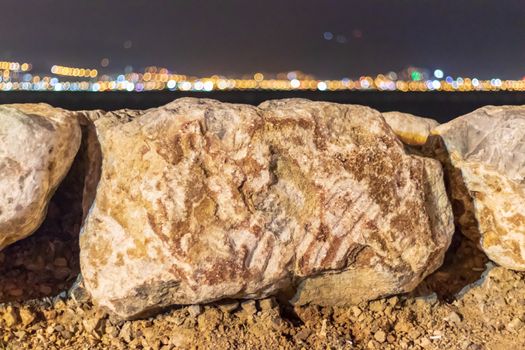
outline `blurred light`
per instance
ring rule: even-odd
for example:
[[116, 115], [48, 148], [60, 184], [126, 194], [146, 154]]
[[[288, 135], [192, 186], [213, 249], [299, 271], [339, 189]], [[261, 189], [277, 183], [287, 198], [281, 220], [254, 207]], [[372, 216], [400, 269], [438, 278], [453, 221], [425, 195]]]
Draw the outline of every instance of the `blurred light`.
[[332, 32], [326, 31], [328, 32], [324, 32], [323, 36], [325, 40], [332, 40], [334, 36]]
[[204, 90], [207, 91], [212, 91], [214, 86], [214, 85], [212, 81], [206, 81], [204, 84]]
[[397, 80], [398, 78], [397, 74], [394, 72], [392, 71], [387, 74], [387, 75], [389, 79], [393, 80]]
[[324, 82], [319, 82], [317, 85], [317, 89], [321, 91], [325, 91], [327, 88], [327, 84]]
[[299, 88], [300, 86], [300, 81], [297, 79], [292, 79], [290, 82], [290, 86], [295, 89]]
[[109, 63], [110, 62], [108, 58], [103, 58], [100, 63], [101, 66], [104, 67], [108, 67]]
[[170, 90], [171, 89], [177, 88], [176, 87], [177, 84], [175, 80], [170, 80], [167, 82], [167, 86]]
[[292, 80], [297, 78], [297, 73], [294, 71], [289, 72], [287, 74], [287, 78], [288, 80]]
[[440, 89], [441, 85], [441, 84], [438, 80], [434, 80], [433, 82], [432, 80], [432, 88], [435, 89]]
[[339, 43], [343, 44], [347, 42], [347, 40], [346, 36], [342, 35], [337, 35], [336, 40]]
[[411, 74], [411, 79], [414, 81], [420, 81], [422, 78], [422, 74], [418, 71], [413, 71]]
[[259, 82], [263, 80], [264, 80], [264, 75], [261, 73], [255, 73], [254, 76], [254, 80]]
[[436, 69], [434, 72], [434, 76], [439, 79], [443, 78], [444, 74], [444, 72], [440, 69]]

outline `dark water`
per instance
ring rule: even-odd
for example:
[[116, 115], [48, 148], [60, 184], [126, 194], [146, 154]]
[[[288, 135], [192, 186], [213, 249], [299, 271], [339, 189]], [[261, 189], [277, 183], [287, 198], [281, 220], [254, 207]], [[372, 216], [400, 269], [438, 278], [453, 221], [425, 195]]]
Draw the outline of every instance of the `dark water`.
[[266, 100], [284, 98], [303, 98], [336, 102], [366, 105], [382, 111], [389, 111], [396, 110], [433, 118], [442, 123], [461, 115], [465, 114], [485, 105], [525, 105], [525, 92], [441, 92], [412, 92], [406, 93], [398, 92], [352, 91], [320, 92], [316, 91], [228, 91], [194, 92], [167, 91], [155, 92], [106, 92], [102, 93], [82, 92], [0, 92], [0, 103], [26, 103], [45, 102], [55, 106], [73, 110], [86, 109], [97, 109], [110, 110], [126, 108], [143, 109], [160, 106], [180, 97], [194, 97], [211, 98], [226, 102], [251, 104], [256, 105]]

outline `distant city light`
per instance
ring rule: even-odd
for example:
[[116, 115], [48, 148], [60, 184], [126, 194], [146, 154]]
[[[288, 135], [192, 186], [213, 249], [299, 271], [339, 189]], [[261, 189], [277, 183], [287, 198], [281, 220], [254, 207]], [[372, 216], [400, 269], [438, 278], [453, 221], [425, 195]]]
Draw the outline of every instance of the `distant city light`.
[[443, 72], [437, 69], [432, 72], [426, 69], [410, 67], [400, 72], [390, 72], [373, 76], [362, 76], [357, 79], [347, 77], [331, 80], [321, 80], [300, 71], [292, 71], [276, 74], [265, 74], [258, 72], [240, 77], [214, 75], [199, 77], [195, 77], [171, 72], [166, 68], [150, 66], [141, 71], [134, 71], [133, 66], [126, 66], [123, 72], [107, 73], [99, 76], [97, 69], [59, 66], [55, 65], [51, 67], [51, 74], [40, 74], [34, 71], [31, 63], [0, 61], [0, 91], [90, 91], [94, 92], [117, 91], [133, 91], [137, 92], [166, 90], [199, 91], [205, 92], [217, 90], [259, 90], [282, 91], [288, 90], [329, 91], [354, 91], [358, 90], [416, 92], [433, 91], [525, 91], [525, 80], [503, 80], [499, 78], [484, 80], [477, 78], [443, 76]]
[[411, 74], [411, 79], [414, 81], [420, 81], [422, 78], [422, 74], [418, 71], [413, 71]]
[[444, 72], [440, 69], [436, 69], [434, 72], [434, 77], [438, 79], [442, 79], [444, 75]]
[[324, 32], [323, 36], [325, 40], [332, 40], [334, 36], [332, 32], [326, 31], [328, 32]]

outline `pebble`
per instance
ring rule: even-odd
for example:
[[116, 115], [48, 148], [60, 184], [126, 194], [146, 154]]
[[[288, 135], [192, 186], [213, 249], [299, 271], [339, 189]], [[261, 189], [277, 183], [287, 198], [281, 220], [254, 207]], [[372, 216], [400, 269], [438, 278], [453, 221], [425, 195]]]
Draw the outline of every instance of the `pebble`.
[[218, 306], [218, 307], [222, 312], [227, 313], [232, 313], [239, 308], [240, 303], [238, 301], [234, 300], [230, 301], [222, 302], [216, 305]]
[[265, 299], [259, 300], [259, 305], [262, 311], [268, 311], [277, 307], [277, 302], [276, 302], [275, 298], [267, 298]]
[[27, 326], [29, 325], [35, 320], [36, 316], [30, 309], [26, 308], [21, 308], [19, 311], [21, 321], [23, 326]]
[[360, 308], [354, 305], [354, 306], [351, 307], [351, 310], [354, 316], [354, 317], [358, 317], [360, 316], [362, 312]]
[[524, 325], [524, 323], [520, 318], [516, 317], [514, 319], [507, 324], [506, 328], [510, 331], [519, 331]]
[[310, 329], [304, 328], [302, 329], [296, 333], [295, 337], [300, 340], [304, 341], [310, 336], [312, 332]]
[[386, 306], [383, 300], [378, 300], [370, 302], [369, 306], [369, 310], [378, 313], [382, 313], [386, 307]]
[[461, 316], [457, 313], [453, 311], [451, 311], [446, 318], [446, 319], [449, 323], [453, 323], [457, 324], [461, 323]]
[[242, 303], [241, 302], [241, 307], [247, 314], [252, 315], [256, 314], [257, 310], [256, 304], [254, 300], [249, 300]]
[[2, 317], [8, 327], [12, 327], [18, 324], [19, 322], [19, 318], [16, 308], [15, 310], [12, 306], [8, 306], [5, 311]]
[[195, 318], [201, 314], [202, 314], [203, 310], [202, 306], [198, 304], [194, 305], [190, 305], [187, 309], [188, 312], [190, 317]]
[[379, 342], [382, 343], [386, 341], [386, 333], [384, 331], [380, 330], [374, 334], [374, 339]]
[[420, 339], [420, 345], [425, 348], [426, 347], [430, 346], [431, 345], [431, 341], [427, 338], [425, 337]]

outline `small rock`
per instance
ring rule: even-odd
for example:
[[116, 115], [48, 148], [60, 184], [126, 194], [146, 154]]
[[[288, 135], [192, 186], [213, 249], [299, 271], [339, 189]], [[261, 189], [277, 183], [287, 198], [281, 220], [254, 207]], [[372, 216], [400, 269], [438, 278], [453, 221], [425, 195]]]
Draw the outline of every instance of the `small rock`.
[[15, 310], [12, 306], [8, 306], [2, 317], [6, 323], [7, 327], [12, 327], [18, 324], [20, 320], [19, 321], [19, 316], [16, 309]]
[[295, 337], [300, 340], [304, 341], [310, 336], [312, 332], [310, 329], [304, 328], [302, 329], [296, 333]]
[[384, 310], [386, 306], [383, 300], [378, 300], [370, 302], [369, 306], [369, 310], [370, 310], [377, 313], [382, 313]]
[[29, 325], [35, 320], [36, 316], [30, 309], [26, 308], [21, 308], [19, 311], [21, 321], [24, 327], [25, 327]]
[[458, 324], [461, 323], [462, 319], [460, 315], [457, 313], [453, 311], [451, 311], [445, 319], [447, 321], [450, 323]]
[[507, 324], [506, 328], [510, 331], [519, 331], [524, 325], [524, 323], [520, 318], [516, 317], [514, 319]]
[[119, 337], [127, 343], [131, 342], [131, 323], [129, 322], [125, 322], [122, 327], [119, 333]]
[[238, 309], [238, 308], [240, 304], [238, 301], [234, 300], [230, 301], [227, 301], [219, 303], [217, 305], [220, 310], [225, 313], [231, 313]]
[[275, 299], [276, 298], [269, 298], [265, 299], [259, 300], [259, 305], [262, 311], [268, 311], [277, 307], [277, 303]]
[[351, 310], [354, 316], [354, 317], [358, 317], [362, 312], [360, 308], [354, 305], [354, 306], [351, 307]]
[[386, 340], [386, 333], [384, 331], [380, 330], [374, 334], [374, 339], [381, 343], [385, 342]]
[[431, 341], [428, 338], [424, 337], [420, 339], [420, 344], [423, 348], [427, 347], [431, 345]]
[[203, 311], [203, 309], [201, 305], [197, 304], [195, 305], [191, 305], [187, 307], [187, 311], [188, 311], [190, 317], [195, 318], [200, 315]]
[[254, 300], [249, 300], [242, 303], [241, 302], [241, 307], [243, 310], [245, 312], [250, 315], [254, 315], [257, 311], [257, 309], [256, 304]]

